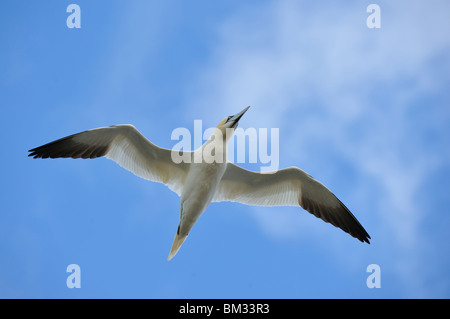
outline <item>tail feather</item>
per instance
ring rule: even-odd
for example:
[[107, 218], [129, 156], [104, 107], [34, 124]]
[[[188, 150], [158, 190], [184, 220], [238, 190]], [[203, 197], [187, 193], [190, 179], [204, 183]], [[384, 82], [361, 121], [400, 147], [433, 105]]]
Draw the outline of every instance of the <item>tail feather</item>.
[[183, 243], [187, 237], [187, 235], [185, 236], [180, 236], [177, 230], [177, 234], [175, 236], [171, 250], [168, 257], [168, 260], [170, 260], [176, 255], [180, 248]]

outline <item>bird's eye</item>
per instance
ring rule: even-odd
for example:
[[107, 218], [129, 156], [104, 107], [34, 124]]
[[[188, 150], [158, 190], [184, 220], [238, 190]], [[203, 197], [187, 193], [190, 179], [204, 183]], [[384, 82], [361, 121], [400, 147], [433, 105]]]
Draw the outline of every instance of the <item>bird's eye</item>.
[[233, 116], [228, 116], [228, 117], [225, 123], [227, 123], [232, 117]]

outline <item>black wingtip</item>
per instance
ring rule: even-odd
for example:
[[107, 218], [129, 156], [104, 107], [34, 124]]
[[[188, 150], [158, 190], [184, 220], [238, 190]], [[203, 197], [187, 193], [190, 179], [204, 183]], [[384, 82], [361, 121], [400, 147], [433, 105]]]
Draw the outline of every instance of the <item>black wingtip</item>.
[[36, 151], [36, 149], [31, 149], [27, 151], [29, 152], [28, 157], [38, 158], [39, 156]]
[[35, 159], [42, 158], [47, 158], [48, 156], [47, 157], [43, 151], [42, 153], [43, 147], [44, 146], [40, 146], [29, 150], [27, 151], [29, 152], [28, 157], [31, 157]]
[[357, 237], [353, 235], [352, 236], [357, 238], [358, 239], [363, 243], [366, 243], [370, 245], [371, 244], [369, 240], [370, 239], [372, 238], [370, 236], [363, 228], [364, 234], [358, 237]]
[[30, 154], [28, 154], [29, 157], [46, 159], [49, 158], [84, 158], [82, 159], [102, 157], [107, 154], [109, 148], [109, 144], [99, 143], [82, 143], [74, 141], [73, 137], [79, 135], [88, 133], [88, 131], [68, 136], [29, 150]]
[[363, 243], [371, 244], [370, 243], [369, 239], [371, 239], [370, 235], [366, 232], [362, 226], [361, 226], [363, 234], [358, 235], [354, 234], [351, 234], [351, 235], [359, 240]]

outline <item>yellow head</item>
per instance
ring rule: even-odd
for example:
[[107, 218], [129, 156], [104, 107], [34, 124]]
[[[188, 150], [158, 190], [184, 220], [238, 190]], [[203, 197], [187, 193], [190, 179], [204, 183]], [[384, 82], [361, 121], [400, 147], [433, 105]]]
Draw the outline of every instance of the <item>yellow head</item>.
[[234, 134], [234, 130], [238, 125], [238, 123], [240, 119], [249, 108], [251, 106], [248, 106], [240, 112], [236, 114], [225, 118], [218, 124], [216, 128], [220, 130], [223, 135], [227, 137], [227, 141], [232, 135], [233, 132]]

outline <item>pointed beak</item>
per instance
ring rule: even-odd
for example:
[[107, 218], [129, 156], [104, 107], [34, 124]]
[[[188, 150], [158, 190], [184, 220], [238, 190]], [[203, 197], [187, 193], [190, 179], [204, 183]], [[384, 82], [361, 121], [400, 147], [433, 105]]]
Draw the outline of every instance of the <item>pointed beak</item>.
[[229, 118], [228, 122], [231, 122], [233, 128], [237, 127], [238, 123], [240, 119], [250, 107], [251, 106], [248, 106], [240, 112], [234, 115]]

